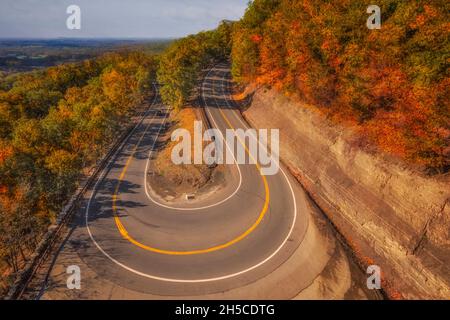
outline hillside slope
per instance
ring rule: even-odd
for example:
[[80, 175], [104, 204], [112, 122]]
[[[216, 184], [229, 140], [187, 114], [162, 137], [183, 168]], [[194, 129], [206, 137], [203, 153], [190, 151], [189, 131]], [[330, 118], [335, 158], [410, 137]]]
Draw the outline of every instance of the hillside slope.
[[290, 96], [296, 96], [300, 101], [316, 106], [320, 111], [338, 122], [356, 130], [365, 143], [400, 158], [409, 163], [421, 166], [434, 173], [447, 172], [450, 166], [450, 112], [448, 99], [450, 84], [449, 68], [450, 64], [449, 20], [450, 2], [443, 0], [415, 0], [409, 1], [381, 0], [376, 3], [381, 9], [381, 30], [369, 30], [366, 25], [369, 15], [366, 10], [371, 3], [367, 1], [256, 0], [251, 2], [244, 17], [234, 27], [232, 55], [234, 79], [242, 83], [256, 82], [262, 85], [275, 88]]
[[381, 267], [383, 275], [388, 282], [383, 287], [392, 293], [399, 292], [406, 298], [448, 298], [450, 294], [450, 236], [449, 176], [434, 178], [427, 177], [381, 155], [364, 151], [354, 143], [355, 134], [350, 129], [335, 125], [314, 110], [282, 95], [275, 90], [260, 89], [254, 94], [251, 104], [243, 114], [255, 128], [280, 128], [280, 143], [281, 157], [297, 178], [349, 242], [358, 256], [366, 265], [375, 264]]

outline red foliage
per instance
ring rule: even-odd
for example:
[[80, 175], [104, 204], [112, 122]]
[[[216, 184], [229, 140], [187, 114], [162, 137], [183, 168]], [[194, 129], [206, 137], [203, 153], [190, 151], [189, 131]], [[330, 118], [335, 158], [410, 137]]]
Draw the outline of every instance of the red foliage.
[[[444, 59], [448, 53], [448, 38], [450, 31], [447, 12], [448, 3], [442, 0], [418, 2], [414, 1], [394, 8], [394, 12], [383, 21], [382, 31], [365, 29], [364, 21], [359, 18], [366, 6], [346, 0], [316, 1], [305, 0], [297, 1], [281, 0], [275, 10], [256, 28], [238, 30], [235, 34], [247, 33], [257, 45], [249, 49], [258, 51], [233, 50], [242, 54], [233, 56], [235, 66], [246, 65], [237, 73], [241, 79], [256, 80], [261, 84], [275, 87], [289, 94], [295, 93], [302, 101], [318, 107], [341, 122], [355, 126], [365, 140], [377, 146], [380, 150], [400, 157], [410, 162], [445, 172], [450, 165], [450, 113], [449, 109], [450, 81], [448, 74], [450, 59]], [[252, 66], [244, 58], [248, 56], [256, 57]], [[381, 0], [380, 5], [383, 9], [392, 3]], [[236, 41], [234, 45], [237, 49], [242, 42]], [[238, 64], [241, 59], [247, 64]], [[250, 13], [256, 15], [257, 11]]]
[[253, 41], [255, 43], [260, 43], [262, 40], [263, 39], [261, 35], [255, 34], [250, 37], [251, 41]]

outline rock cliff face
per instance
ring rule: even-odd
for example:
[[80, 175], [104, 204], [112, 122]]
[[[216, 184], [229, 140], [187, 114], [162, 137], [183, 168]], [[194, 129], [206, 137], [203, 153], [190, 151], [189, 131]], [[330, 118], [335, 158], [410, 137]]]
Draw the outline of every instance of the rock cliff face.
[[450, 299], [450, 176], [428, 177], [382, 155], [365, 151], [353, 144], [354, 136], [350, 130], [332, 124], [321, 115], [295, 101], [289, 99], [273, 90], [260, 89], [256, 91], [243, 114], [255, 128], [279, 128], [281, 155], [282, 159], [353, 248], [358, 257], [366, 264], [375, 264], [380, 266], [389, 287], [387, 291], [400, 293], [408, 299], [427, 298]]

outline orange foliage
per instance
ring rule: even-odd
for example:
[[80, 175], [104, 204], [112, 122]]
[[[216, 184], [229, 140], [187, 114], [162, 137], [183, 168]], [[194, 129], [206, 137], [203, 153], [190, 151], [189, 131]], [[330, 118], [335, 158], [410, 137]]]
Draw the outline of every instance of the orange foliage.
[[[381, 0], [378, 4], [384, 12], [391, 11], [382, 23], [382, 30], [368, 30], [365, 26], [365, 4], [346, 0], [317, 1], [303, 0], [298, 1], [280, 0], [278, 5], [272, 8], [272, 14], [268, 15], [260, 8], [271, 1], [254, 0], [235, 34], [233, 53], [233, 73], [244, 79], [277, 88], [289, 95], [296, 94], [302, 101], [318, 107], [325, 113], [347, 125], [353, 125], [365, 140], [375, 145], [381, 150], [435, 171], [446, 172], [450, 166], [450, 143], [449, 76], [450, 64], [448, 39], [450, 34], [450, 26], [448, 22], [449, 2], [444, 0], [397, 3], [391, 0]], [[259, 15], [262, 22], [257, 19], [258, 25], [246, 25], [246, 21]], [[255, 45], [247, 46], [242, 40], [249, 37]], [[249, 56], [257, 58], [250, 61]]]
[[251, 36], [251, 40], [255, 43], [260, 43], [262, 41], [262, 37], [263, 36], [256, 34]]
[[6, 145], [0, 141], [0, 165], [2, 165], [6, 160], [7, 159], [12, 156], [13, 152], [13, 150], [12, 146], [8, 145]]

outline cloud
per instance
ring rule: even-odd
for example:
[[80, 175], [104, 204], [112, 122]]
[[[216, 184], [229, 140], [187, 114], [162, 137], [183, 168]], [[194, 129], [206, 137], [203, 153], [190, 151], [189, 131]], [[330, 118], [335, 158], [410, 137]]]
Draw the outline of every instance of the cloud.
[[[125, 1], [121, 0], [2, 0], [2, 9], [0, 13], [0, 37], [43, 37], [47, 38], [62, 37], [178, 37], [204, 30], [214, 28], [223, 19], [237, 20], [242, 16], [247, 5], [247, 0], [129, 0]], [[77, 31], [66, 30], [65, 22], [67, 18], [66, 7], [72, 4], [80, 5], [82, 15], [82, 29]]]

